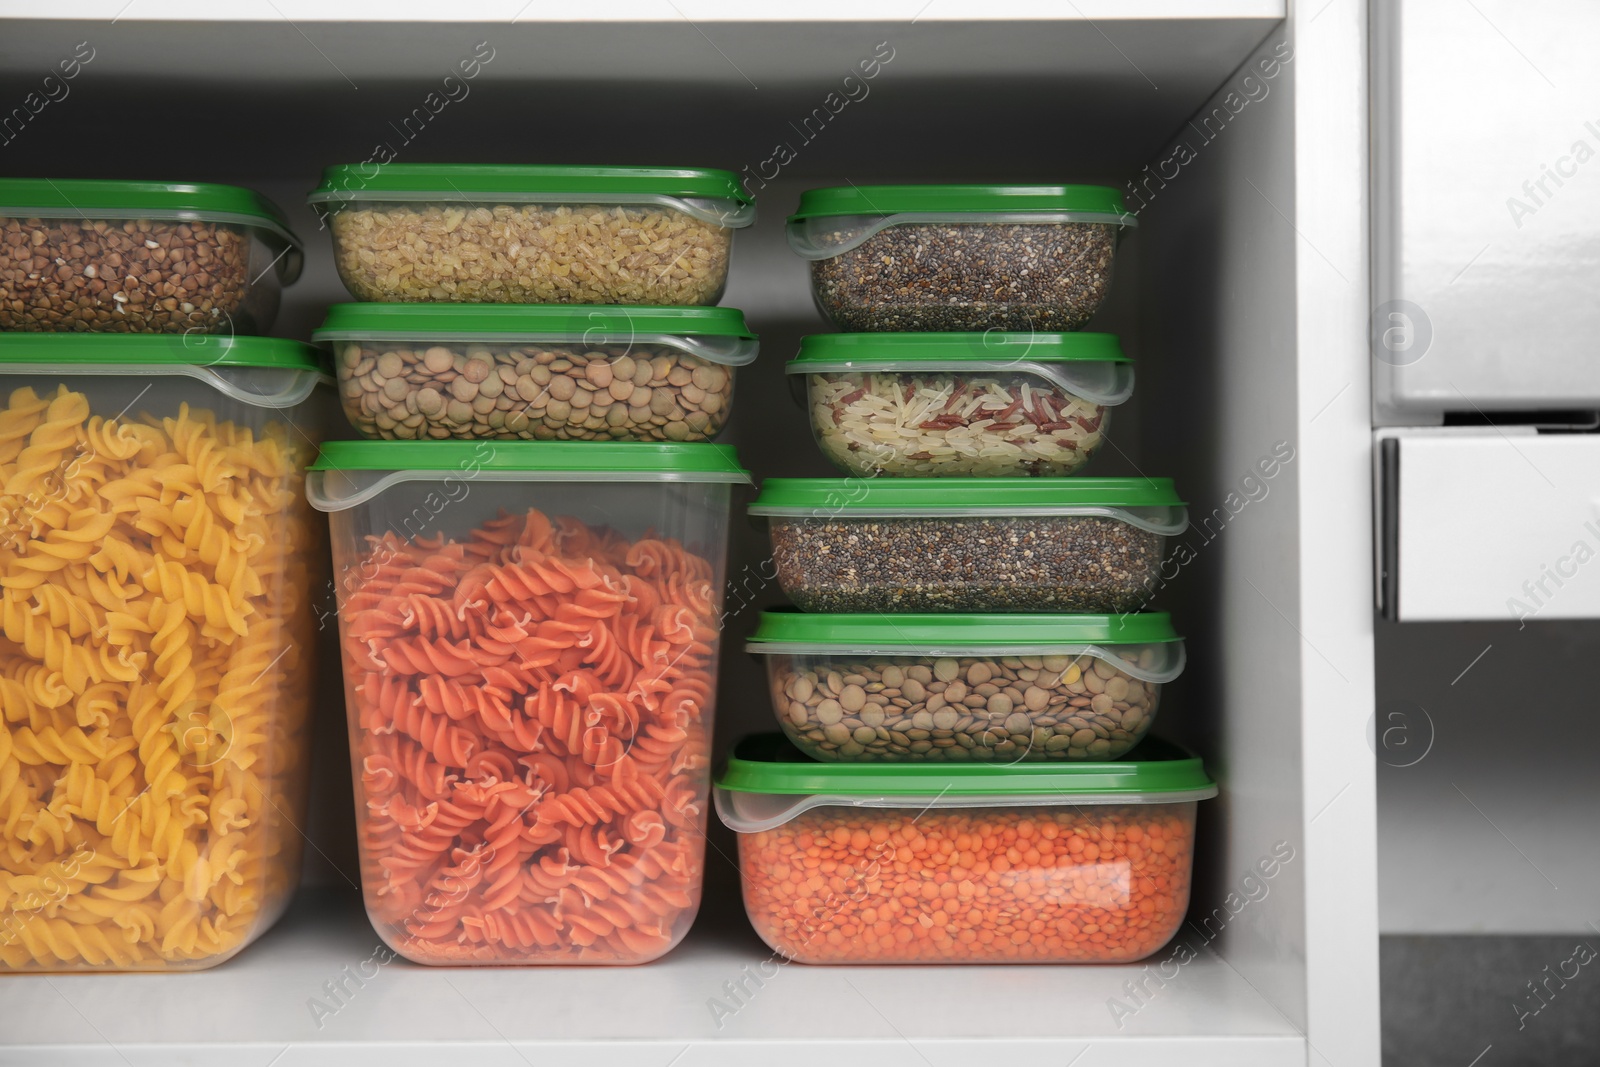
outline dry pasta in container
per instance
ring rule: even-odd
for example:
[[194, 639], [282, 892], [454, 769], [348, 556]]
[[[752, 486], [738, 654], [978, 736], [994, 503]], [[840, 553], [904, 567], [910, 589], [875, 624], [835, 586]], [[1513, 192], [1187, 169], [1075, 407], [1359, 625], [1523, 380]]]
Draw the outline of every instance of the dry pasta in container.
[[1150, 738], [1127, 761], [1045, 765], [821, 764], [807, 760], [775, 734], [750, 736], [738, 745], [718, 779], [715, 800], [719, 815], [737, 834], [745, 911], [762, 940], [787, 959], [819, 964], [962, 963], [1128, 963], [1148, 957], [1169, 942], [1183, 921], [1190, 894], [1197, 804], [1218, 792], [1198, 758], [1178, 746]]
[[811, 612], [1127, 612], [1146, 606], [1171, 572], [1164, 555], [1166, 538], [1187, 529], [1187, 513], [1169, 478], [1070, 478], [768, 479], [748, 512], [768, 526], [777, 579], [791, 602]]
[[330, 442], [311, 471], [307, 490], [315, 506], [330, 513], [364, 898], [378, 934], [403, 957], [427, 964], [623, 964], [650, 961], [671, 949], [687, 931], [700, 902], [721, 607], [732, 491], [750, 480], [730, 449], [706, 443]]
[[725, 286], [733, 233], [754, 223], [754, 203], [730, 171], [701, 168], [621, 167], [542, 165], [392, 163], [382, 167], [330, 166], [308, 200], [329, 221], [338, 273], [351, 295], [362, 301], [557, 304], [704, 305], [717, 304]]
[[0, 631], [0, 971], [183, 970], [217, 965], [242, 949], [277, 920], [299, 878], [308, 750], [307, 719], [313, 681], [311, 597], [321, 575], [322, 541], [302, 489], [329, 396], [312, 348], [290, 341], [212, 336], [0, 334]]
[[1122, 232], [1137, 225], [1116, 188], [1080, 185], [853, 185], [805, 191], [787, 229], [790, 246], [810, 263], [814, 297], [821, 312], [840, 330], [853, 332], [966, 331], [1071, 331], [1081, 329], [1103, 302], [1110, 285], [1117, 243]]
[[1000, 763], [1116, 759], [1132, 749], [1152, 727], [1163, 685], [1179, 676], [1184, 666], [1184, 647], [1165, 612], [1120, 615], [814, 614], [780, 610], [763, 612], [746, 650], [764, 658], [774, 711], [785, 733], [805, 754], [821, 760]]
[[803, 387], [815, 438], [825, 457], [847, 474], [871, 476], [1023, 476], [1072, 474], [1081, 469], [1101, 446], [1112, 409], [1131, 398], [1134, 381], [1133, 368], [1114, 335], [1098, 333], [987, 333], [826, 334], [804, 337], [798, 355], [785, 369]]
[[331, 346], [346, 414], [361, 434], [384, 439], [440, 439], [705, 441], [719, 433], [730, 414], [735, 369], [754, 361], [759, 345], [737, 309], [692, 307], [429, 304], [345, 304], [333, 306], [314, 340]]
[[0, 178], [0, 331], [60, 332], [257, 334], [268, 332], [278, 311], [281, 287], [298, 279], [302, 265], [302, 248], [277, 206], [251, 190], [223, 185], [142, 181]]

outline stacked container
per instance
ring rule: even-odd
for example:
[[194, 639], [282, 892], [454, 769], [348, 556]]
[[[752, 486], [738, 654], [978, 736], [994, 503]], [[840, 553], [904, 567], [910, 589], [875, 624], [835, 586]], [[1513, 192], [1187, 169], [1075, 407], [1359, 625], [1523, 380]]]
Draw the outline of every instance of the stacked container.
[[788, 370], [807, 406], [818, 447], [846, 478], [769, 480], [750, 512], [768, 524], [779, 583], [803, 611], [765, 611], [747, 648], [765, 661], [773, 709], [789, 743], [756, 738], [739, 750], [719, 784], [719, 811], [740, 836], [747, 912], [768, 943], [788, 957], [818, 962], [1132, 961], [1156, 951], [1174, 934], [1186, 906], [1195, 804], [1215, 790], [1191, 755], [1146, 738], [1165, 687], [1184, 667], [1183, 645], [1165, 613], [1142, 611], [1164, 580], [1164, 541], [1187, 528], [1185, 507], [1168, 479], [1075, 477], [1100, 450], [1112, 409], [1131, 398], [1135, 375], [1115, 336], [1080, 331], [1106, 296], [1119, 228], [1134, 225], [1115, 190], [1080, 186], [854, 186], [807, 192], [789, 224], [790, 245], [810, 262], [817, 307], [846, 333], [806, 337]]
[[347, 416], [368, 441], [329, 444], [307, 487], [314, 506], [330, 513], [365, 902], [374, 927], [397, 953], [426, 964], [621, 964], [646, 962], [670, 950], [685, 934], [700, 903], [727, 533], [733, 487], [750, 481], [729, 448], [707, 443], [728, 420], [736, 368], [756, 358], [756, 341], [738, 311], [714, 307], [724, 289], [732, 231], [753, 221], [753, 208], [729, 172], [635, 168], [389, 165], [370, 176], [357, 167], [331, 167], [310, 201], [328, 214], [340, 276], [360, 304], [336, 305], [315, 337], [332, 351]]

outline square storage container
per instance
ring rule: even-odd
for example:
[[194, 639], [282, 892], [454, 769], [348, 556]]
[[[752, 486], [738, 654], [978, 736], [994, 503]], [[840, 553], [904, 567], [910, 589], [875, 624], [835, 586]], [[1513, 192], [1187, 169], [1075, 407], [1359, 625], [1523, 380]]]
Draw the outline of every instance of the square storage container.
[[757, 341], [738, 310], [724, 308], [519, 306], [452, 304], [343, 304], [334, 306], [313, 339], [332, 346], [345, 413], [362, 435], [387, 439], [463, 439], [705, 441], [718, 434], [730, 414], [735, 369], [756, 359]]
[[646, 962], [670, 950], [685, 934], [699, 905], [727, 534], [733, 489], [750, 481], [730, 449], [710, 444], [437, 442], [330, 442], [311, 473], [307, 489], [314, 506], [330, 513], [364, 896], [369, 917], [385, 942], [405, 958], [428, 964], [613, 964]]
[[1176, 746], [1152, 739], [1141, 745], [1135, 759], [1112, 764], [978, 766], [821, 764], [810, 762], [772, 734], [742, 741], [718, 779], [715, 802], [723, 822], [737, 832], [745, 911], [761, 939], [787, 959], [818, 964], [958, 963], [1130, 963], [1152, 955], [1168, 943], [1183, 922], [1191, 886], [1196, 806], [1217, 792], [1198, 759]]
[[846, 479], [768, 479], [749, 511], [768, 527], [777, 579], [790, 600], [808, 612], [1129, 612], [1146, 606], [1178, 566], [1164, 557], [1166, 538], [1187, 529], [1187, 513], [1169, 478], [1010, 478]]
[[281, 286], [295, 282], [302, 268], [302, 249], [277, 206], [250, 190], [224, 185], [132, 181], [0, 178], [0, 331], [53, 332], [256, 334], [268, 332], [278, 312]]
[[1134, 370], [1114, 336], [1105, 333], [987, 333], [828, 334], [804, 337], [797, 357], [785, 366], [793, 382], [803, 383], [814, 436], [824, 455], [844, 473], [869, 476], [1021, 476], [1073, 474], [1084, 466], [1100, 446], [1113, 407], [1128, 400], [1133, 391]]
[[320, 529], [304, 500], [303, 483], [329, 397], [312, 348], [286, 340], [202, 336], [0, 334], [0, 539], [0, 702], [0, 971], [189, 970], [220, 964], [267, 930], [282, 912], [299, 878], [308, 753], [307, 718], [314, 679], [311, 602], [325, 576]]
[[1116, 759], [1132, 748], [1153, 725], [1163, 684], [1176, 678], [1184, 667], [1184, 649], [1165, 612], [1122, 615], [828, 614], [764, 611], [746, 650], [765, 658], [774, 711], [786, 735], [804, 753], [820, 760], [1007, 763], [1027, 761]]
[[853, 185], [806, 191], [788, 225], [789, 245], [810, 263], [814, 297], [820, 310], [837, 329], [850, 332], [973, 331], [1071, 331], [1081, 329], [1103, 302], [1110, 285], [1117, 241], [1122, 230], [1138, 225], [1117, 190], [1109, 187], [1074, 185]]
[[724, 291], [733, 232], [754, 223], [754, 205], [731, 171], [683, 168], [392, 163], [381, 167], [350, 165], [330, 167], [307, 200], [329, 221], [339, 275], [354, 298], [365, 301], [560, 304], [712, 305]]

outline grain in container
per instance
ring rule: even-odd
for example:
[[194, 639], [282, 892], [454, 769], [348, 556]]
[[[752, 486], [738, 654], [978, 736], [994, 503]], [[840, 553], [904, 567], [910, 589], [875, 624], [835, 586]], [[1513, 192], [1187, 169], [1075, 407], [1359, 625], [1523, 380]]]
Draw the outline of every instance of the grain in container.
[[754, 204], [731, 171], [697, 168], [393, 163], [380, 167], [345, 165], [329, 167], [307, 201], [329, 221], [339, 275], [352, 296], [362, 301], [563, 304], [708, 305], [718, 303], [725, 285], [733, 232], [754, 223]]
[[842, 332], [1080, 330], [1103, 302], [1110, 285], [1117, 242], [1122, 230], [1138, 225], [1116, 188], [1080, 185], [855, 185], [806, 191], [786, 230], [791, 248], [810, 263], [814, 297], [821, 312]]
[[825, 457], [847, 474], [927, 477], [1068, 475], [1080, 470], [1100, 447], [1113, 408], [1131, 397], [1135, 375], [1115, 336], [1101, 333], [988, 333], [827, 334], [804, 337], [797, 357], [785, 366], [793, 384], [803, 387], [814, 435]]
[[362, 435], [386, 439], [444, 439], [705, 441], [721, 431], [731, 408], [735, 368], [754, 361], [759, 345], [737, 309], [691, 307], [431, 304], [335, 304], [313, 339], [332, 348], [346, 415]]
[[807, 612], [1128, 612], [1146, 605], [1163, 583], [1165, 539], [1188, 528], [1187, 513], [1169, 478], [1066, 478], [867, 479], [768, 479], [748, 512], [768, 527], [777, 579], [791, 601]]
[[250, 190], [224, 185], [141, 181], [0, 178], [0, 331], [61, 332], [254, 334], [268, 332], [278, 311], [281, 287], [298, 279], [302, 265], [302, 248], [277, 206]]
[[1175, 745], [1150, 738], [1129, 761], [1047, 765], [817, 764], [768, 733], [740, 742], [717, 781], [715, 804], [724, 823], [737, 832], [745, 908], [752, 925], [767, 944], [787, 959], [819, 964], [956, 963], [1128, 963], [1150, 956], [1171, 940], [1183, 921], [1191, 887], [1196, 804], [1218, 792], [1197, 758]]
[[779, 610], [763, 612], [746, 650], [765, 659], [774, 711], [784, 732], [805, 754], [821, 760], [998, 763], [1116, 759], [1131, 749], [1148, 731], [1156, 716], [1162, 686], [1182, 673], [1185, 651], [1165, 612], [1118, 615], [813, 614]]
[[364, 896], [369, 917], [387, 945], [410, 960], [429, 964], [628, 964], [654, 960], [681, 940], [699, 906], [726, 544], [733, 489], [750, 481], [730, 448], [709, 444], [586, 442], [330, 442], [307, 480], [311, 501], [330, 515]]
[[291, 341], [245, 337], [0, 333], [0, 587], [0, 702], [0, 971], [189, 970], [218, 965], [265, 932], [280, 915], [299, 878], [308, 755], [307, 719], [313, 686], [311, 598], [323, 574], [321, 529], [304, 500], [303, 482], [330, 396], [312, 348]]

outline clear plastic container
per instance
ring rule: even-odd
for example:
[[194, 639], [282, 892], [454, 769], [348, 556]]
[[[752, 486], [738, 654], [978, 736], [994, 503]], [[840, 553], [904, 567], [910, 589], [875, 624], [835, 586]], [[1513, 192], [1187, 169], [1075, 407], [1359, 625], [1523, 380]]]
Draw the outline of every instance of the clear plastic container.
[[725, 286], [733, 231], [753, 224], [755, 207], [731, 171], [676, 168], [390, 163], [368, 176], [366, 164], [329, 167], [308, 200], [329, 222], [339, 276], [357, 301], [553, 304], [708, 305], [718, 303]]
[[1122, 229], [1138, 225], [1115, 188], [1096, 186], [943, 185], [851, 186], [806, 191], [788, 225], [790, 247], [810, 262], [814, 297], [820, 310], [838, 330], [854, 332], [979, 331], [1075, 331], [1084, 326], [1103, 301], [1110, 286], [1116, 246]]
[[435, 442], [330, 442], [307, 479], [312, 504], [330, 514], [364, 895], [368, 915], [385, 943], [410, 960], [428, 964], [630, 964], [658, 958], [683, 938], [699, 905], [725, 557], [733, 487], [750, 482], [730, 449], [712, 444]]
[[298, 279], [302, 264], [302, 248], [277, 207], [251, 190], [221, 185], [132, 181], [0, 178], [0, 331], [51, 332], [255, 334], [268, 332], [278, 312], [281, 287]]
[[820, 764], [807, 761], [775, 735], [759, 735], [740, 742], [717, 782], [715, 801], [721, 819], [738, 834], [744, 904], [751, 923], [767, 945], [788, 959], [817, 964], [960, 963], [1129, 963], [1148, 957], [1166, 945], [1182, 925], [1190, 893], [1197, 802], [1218, 792], [1198, 759], [1175, 745], [1151, 739], [1130, 760], [1113, 764], [983, 766]]
[[798, 356], [785, 367], [793, 380], [803, 382], [814, 435], [823, 454], [845, 473], [869, 476], [1024, 476], [1073, 474], [1083, 467], [1100, 447], [1113, 408], [1131, 397], [1135, 374], [1114, 336], [1105, 333], [1022, 334], [986, 333], [827, 334], [804, 337]]
[[790, 600], [807, 612], [1127, 612], [1146, 607], [1177, 567], [1164, 556], [1166, 539], [1188, 528], [1187, 513], [1170, 480], [1140, 477], [1052, 479], [768, 479], [748, 512], [768, 526], [777, 578]]
[[786, 735], [805, 754], [826, 761], [934, 761], [1000, 764], [1030, 761], [1109, 760], [1123, 756], [1142, 739], [1156, 718], [1162, 686], [1182, 673], [1185, 650], [1164, 612], [1122, 615], [824, 614], [764, 611], [746, 650], [765, 658], [774, 711]]
[[362, 435], [387, 439], [463, 439], [705, 441], [717, 435], [729, 416], [736, 368], [754, 361], [759, 347], [739, 311], [722, 308], [591, 307], [442, 304], [345, 304], [334, 306], [313, 339], [331, 345], [346, 414]]
[[0, 586], [0, 696], [0, 971], [194, 970], [227, 960], [272, 926], [299, 879], [308, 753], [307, 720], [314, 679], [311, 602], [324, 574], [321, 529], [304, 501], [302, 482], [331, 399], [310, 347], [281, 339], [0, 333], [4, 404], [0, 414]]

